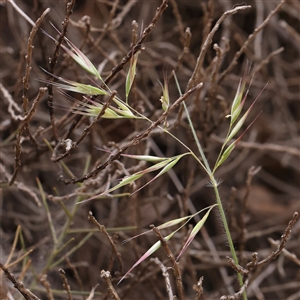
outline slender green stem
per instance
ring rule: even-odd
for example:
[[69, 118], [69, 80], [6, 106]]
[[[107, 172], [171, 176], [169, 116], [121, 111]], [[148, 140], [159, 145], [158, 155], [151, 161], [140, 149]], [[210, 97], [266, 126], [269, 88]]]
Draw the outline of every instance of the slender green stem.
[[[183, 102], [182, 104], [184, 107], [191, 130], [198, 149], [201, 157], [205, 166], [205, 169], [209, 177], [214, 190], [221, 218], [225, 231], [231, 253], [231, 254], [236, 265], [238, 265], [238, 260], [233, 243], [231, 235], [228, 224], [226, 218], [225, 212], [223, 207], [219, 193], [218, 186], [218, 184], [210, 167], [205, 155], [202, 147], [194, 129], [186, 104]], [[239, 283], [242, 288], [243, 285], [243, 280], [242, 275], [239, 273], [237, 274]], [[245, 292], [243, 294], [243, 300], [247, 300], [247, 296]]]
[[[229, 246], [231, 252], [231, 254], [236, 265], [238, 265], [238, 260], [234, 246], [231, 236], [231, 235], [226, 218], [225, 211], [224, 211], [220, 196], [219, 194], [218, 185], [214, 177], [212, 177], [211, 180], [214, 190], [216, 198], [216, 201], [218, 205], [221, 218], [225, 231], [229, 245]], [[243, 279], [241, 274], [239, 273], [237, 273], [238, 277], [238, 280], [241, 287], [243, 286]], [[243, 294], [243, 299], [246, 300], [247, 300], [247, 297], [245, 291]]]

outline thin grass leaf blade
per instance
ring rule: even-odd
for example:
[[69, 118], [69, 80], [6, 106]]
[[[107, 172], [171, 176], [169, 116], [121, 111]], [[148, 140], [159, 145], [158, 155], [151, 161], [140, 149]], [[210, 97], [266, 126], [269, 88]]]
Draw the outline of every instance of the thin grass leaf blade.
[[165, 166], [155, 177], [155, 179], [159, 177], [168, 171], [176, 165], [178, 161], [182, 158], [182, 155], [181, 155], [177, 157]]
[[161, 104], [162, 102], [162, 107], [164, 111], [168, 111], [167, 110], [169, 107], [170, 100], [169, 97], [169, 93], [167, 81], [166, 75], [164, 79], [164, 84], [163, 84], [159, 81], [160, 84], [162, 88], [163, 94], [160, 99]]
[[191, 219], [193, 215], [188, 215], [190, 216], [186, 216], [181, 218], [174, 219], [164, 223], [156, 227], [159, 229], [159, 230], [174, 226], [175, 225], [176, 225], [188, 219]]
[[139, 50], [131, 59], [130, 67], [128, 71], [126, 79], [125, 88], [126, 102], [127, 102], [130, 91], [136, 74], [136, 69], [137, 59], [139, 54]]
[[154, 156], [148, 155], [136, 155], [126, 154], [122, 154], [122, 156], [123, 156], [139, 160], [149, 162], [160, 162], [165, 160], [169, 158], [161, 157]]
[[[130, 268], [120, 280], [118, 283], [118, 284], [122, 282], [127, 275], [137, 266], [143, 261], [155, 252], [161, 247], [161, 242], [159, 241], [157, 241], [152, 247], [148, 249], [142, 257]], [[170, 240], [172, 236], [173, 236], [175, 232], [172, 232], [171, 234], [164, 238], [166, 241]]]
[[139, 172], [137, 173], [142, 173], [144, 174], [159, 170], [159, 169], [164, 168], [171, 160], [172, 162], [172, 158], [168, 158], [155, 164], [151, 166], [146, 169]]
[[[189, 153], [184, 153], [184, 154], [176, 156], [165, 161], [159, 163], [153, 166], [155, 166], [159, 165], [160, 166], [164, 168], [153, 178], [144, 185], [137, 190], [132, 193], [132, 195], [136, 193], [151, 183], [159, 177], [171, 169], [180, 159], [181, 158], [187, 154], [191, 154]], [[149, 169], [152, 168], [151, 166]], [[157, 167], [156, 170], [158, 169]], [[166, 166], [163, 166], [164, 165]]]
[[191, 232], [189, 237], [184, 245], [177, 258], [176, 257], [176, 262], [179, 259], [190, 244], [198, 233], [205, 223], [213, 207], [211, 207], [204, 216], [196, 225]]

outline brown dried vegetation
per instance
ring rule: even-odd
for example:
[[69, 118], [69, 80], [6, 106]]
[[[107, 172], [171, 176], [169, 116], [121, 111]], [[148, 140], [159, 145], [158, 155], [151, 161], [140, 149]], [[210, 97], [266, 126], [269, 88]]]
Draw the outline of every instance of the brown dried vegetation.
[[[236, 1], [134, 1], [111, 0], [83, 1], [5, 0], [0, 2], [1, 42], [0, 50], [1, 148], [0, 164], [2, 193], [0, 201], [0, 299], [145, 299], [207, 299], [240, 299], [244, 290], [249, 300], [299, 299], [300, 258], [298, 213], [299, 209], [299, 162], [300, 10], [298, 1], [250, 1], [242, 6]], [[212, 191], [207, 185], [208, 178], [192, 157], [186, 156], [170, 171], [130, 197], [121, 197], [121, 193], [131, 193], [153, 178], [147, 174], [133, 185], [121, 188], [119, 197], [108, 197], [81, 204], [76, 203], [107, 190], [124, 176], [145, 169], [145, 162], [136, 164], [122, 153], [171, 157], [183, 153], [185, 148], [157, 127], [167, 123], [172, 134], [193, 150], [197, 151], [181, 102], [185, 101], [201, 144], [209, 161], [215, 162], [228, 128], [227, 119], [235, 92], [246, 67], [246, 60], [252, 63], [248, 84], [253, 80], [245, 106], [249, 106], [265, 85], [270, 82], [251, 112], [252, 121], [258, 113], [262, 113], [226, 162], [215, 174], [221, 181], [220, 191], [239, 259], [239, 267], [232, 260], [217, 210], [213, 210], [203, 228], [177, 263], [173, 264], [191, 230], [185, 227], [166, 243], [162, 237], [171, 232], [162, 232], [153, 226], [154, 233], [139, 237], [122, 246], [122, 240], [140, 233], [151, 224], [158, 224], [191, 214], [215, 203]], [[153, 121], [151, 126], [140, 120], [109, 120], [98, 117], [94, 119], [73, 114], [70, 108], [73, 104], [51, 86], [38, 80], [56, 80], [42, 71], [40, 66], [53, 74], [79, 82], [90, 83], [90, 79], [61, 48], [65, 36], [83, 51], [98, 69], [107, 86], [125, 100], [125, 82], [131, 58], [138, 51], [137, 73], [129, 98], [130, 105]], [[117, 281], [159, 239], [164, 247], [155, 253], [156, 258], [144, 261], [118, 286]], [[164, 113], [160, 100], [164, 75], [169, 77], [170, 109]], [[180, 98], [173, 76], [174, 69], [184, 95]], [[236, 271], [244, 276], [244, 286], [239, 288]], [[56, 44], [38, 29], [41, 28], [55, 38]], [[111, 99], [98, 98], [108, 106]], [[49, 21], [59, 28], [60, 35], [54, 30]], [[251, 123], [251, 118], [246, 121], [245, 128]], [[196, 215], [193, 225], [199, 220]]]

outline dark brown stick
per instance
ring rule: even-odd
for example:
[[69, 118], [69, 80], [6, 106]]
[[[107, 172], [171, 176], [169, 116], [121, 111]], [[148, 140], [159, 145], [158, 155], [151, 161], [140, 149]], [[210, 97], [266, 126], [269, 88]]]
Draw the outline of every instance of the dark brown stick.
[[178, 262], [177, 262], [175, 257], [169, 247], [166, 241], [159, 231], [159, 229], [154, 226], [151, 226], [156, 235], [159, 239], [161, 243], [167, 254], [167, 255], [170, 260], [172, 264], [174, 269], [174, 273], [176, 281], [177, 290], [178, 294], [178, 299], [180, 300], [184, 300], [185, 298], [183, 292], [183, 286], [182, 281], [181, 274]]
[[[59, 37], [57, 41], [54, 53], [52, 57], [53, 58], [49, 58], [50, 72], [52, 74], [54, 74], [54, 69], [59, 55], [59, 51], [62, 43], [67, 33], [69, 21], [71, 15], [73, 11], [74, 3], [75, 5], [75, 0], [70, 0], [70, 2], [67, 2], [66, 9], [66, 13], [64, 21], [62, 23], [63, 27]], [[54, 77], [52, 76], [48, 79], [50, 83], [47, 85], [48, 89], [48, 94], [49, 112], [52, 126], [53, 134], [55, 140], [58, 141], [57, 133], [56, 130], [56, 126], [54, 118], [53, 105], [53, 87], [51, 83], [52, 81], [53, 83]]]
[[141, 37], [138, 41], [122, 60], [116, 67], [112, 69], [111, 73], [105, 78], [104, 83], [102, 86], [103, 87], [109, 83], [112, 79], [114, 77], [123, 69], [125, 65], [131, 58], [137, 52], [142, 49], [142, 45], [152, 30], [153, 30], [162, 14], [167, 7], [168, 0], [164, 0], [161, 5], [157, 8], [156, 12], [152, 20], [149, 25], [145, 28], [141, 36]]
[[73, 298], [71, 294], [70, 285], [69, 287], [68, 281], [66, 277], [65, 271], [63, 269], [59, 269], [59, 272], [63, 282], [63, 286], [65, 289], [67, 293], [68, 299], [68, 300], [72, 300]]
[[27, 115], [26, 115], [19, 128], [16, 136], [15, 157], [14, 173], [13, 174], [9, 183], [9, 186], [13, 184], [17, 177], [18, 171], [21, 164], [21, 140], [22, 134], [25, 129], [29, 127], [29, 122], [35, 113], [38, 104], [47, 89], [45, 88], [40, 88], [38, 94], [36, 98], [33, 102], [32, 106]]
[[0, 262], [0, 267], [3, 271], [6, 277], [12, 282], [14, 286], [23, 296], [26, 300], [32, 300], [32, 299], [36, 300], [40, 300], [40, 299], [27, 289], [24, 286], [22, 282], [18, 282], [15, 278], [13, 274], [1, 263]]
[[77, 148], [80, 143], [85, 137], [87, 135], [91, 132], [91, 128], [98, 122], [105, 113], [106, 109], [110, 106], [111, 102], [117, 93], [116, 91], [113, 91], [109, 97], [107, 101], [103, 106], [100, 112], [96, 118], [87, 126], [86, 127], [81, 135], [76, 142], [73, 142], [70, 148], [66, 150], [62, 155], [56, 156], [57, 149], [61, 146], [64, 145], [66, 140], [61, 141], [55, 148], [51, 159], [52, 161], [56, 162], [62, 159], [68, 155]]
[[123, 273], [123, 264], [122, 260], [121, 255], [118, 251], [116, 246], [113, 240], [106, 230], [104, 225], [101, 225], [92, 214], [92, 212], [89, 212], [89, 214], [88, 218], [93, 224], [97, 226], [100, 231], [101, 232], [103, 233], [109, 242], [113, 251], [115, 254], [118, 260], [120, 267], [120, 272]]
[[108, 290], [110, 294], [114, 300], [121, 300], [112, 284], [110, 278], [111, 276], [109, 271], [106, 271], [102, 270], [100, 274], [101, 277], [104, 278], [105, 281], [108, 287]]

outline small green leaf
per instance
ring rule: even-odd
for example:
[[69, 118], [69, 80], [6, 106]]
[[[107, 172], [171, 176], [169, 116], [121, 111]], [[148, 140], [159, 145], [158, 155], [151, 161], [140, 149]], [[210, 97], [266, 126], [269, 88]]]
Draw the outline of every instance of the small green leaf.
[[[185, 225], [195, 216], [203, 211], [208, 209], [217, 205], [218, 204], [214, 204], [214, 205], [207, 207], [191, 215], [186, 216], [181, 218], [174, 219], [166, 222], [156, 227], [160, 230], [171, 227], [178, 224], [183, 222], [184, 221], [186, 222], [180, 226], [177, 230], [177, 231], [179, 230]], [[131, 240], [141, 236], [148, 233], [152, 231], [153, 230], [148, 230], [144, 232], [127, 239], [122, 242], [122, 244], [124, 244]]]
[[136, 67], [138, 56], [140, 52], [139, 50], [138, 52], [134, 54], [132, 58], [131, 57], [130, 66], [127, 74], [125, 86], [126, 104], [127, 103], [128, 97], [134, 80], [136, 73]]
[[126, 154], [122, 154], [122, 156], [123, 156], [139, 160], [143, 161], [152, 162], [158, 162], [163, 161], [169, 158], [161, 157], [146, 155], [134, 155]]
[[[157, 241], [152, 247], [148, 249], [140, 259], [132, 266], [120, 280], [118, 283], [119, 284], [123, 281], [126, 276], [137, 266], [143, 261], [146, 259], [155, 252], [161, 247], [161, 242], [159, 241]], [[177, 232], [177, 230], [173, 232], [166, 237], [164, 239], [167, 241], [171, 239], [173, 235]]]
[[[155, 165], [155, 166], [159, 165], [164, 168], [153, 178], [144, 185], [134, 192], [133, 194], [139, 191], [151, 183], [159, 177], [168, 171], [184, 156], [188, 154], [190, 154], [190, 152], [188, 152], [181, 155], [176, 156], [167, 160], [163, 162], [161, 162]], [[150, 166], [149, 170], [151, 168]]]
[[162, 87], [163, 93], [163, 94], [160, 99], [161, 103], [162, 103], [162, 107], [164, 111], [168, 111], [167, 110], [169, 107], [170, 100], [169, 97], [169, 92], [168, 88], [167, 79], [165, 75], [164, 81], [164, 85], [163, 86], [161, 82], [159, 82]]
[[234, 142], [228, 146], [218, 161], [215, 168], [214, 167], [215, 171], [221, 164], [225, 162], [226, 158], [227, 159], [234, 148], [235, 146], [235, 142]]
[[130, 184], [144, 175], [148, 173], [162, 169], [158, 174], [143, 186], [134, 192], [135, 193], [137, 192], [166, 172], [174, 166], [179, 160], [179, 159], [188, 154], [191, 154], [188, 152], [183, 154], [169, 158], [165, 158], [152, 166], [143, 170], [123, 178], [120, 183], [106, 191], [100, 194], [80, 202], [78, 203], [84, 203], [91, 200], [95, 199], [105, 194], [108, 194], [123, 186]]
[[203, 226], [205, 223], [210, 213], [210, 212], [214, 206], [212, 206], [207, 212], [204, 216], [196, 225], [191, 232], [187, 240], [179, 254], [176, 260], [178, 260], [190, 244], [193, 240], [197, 234]]

